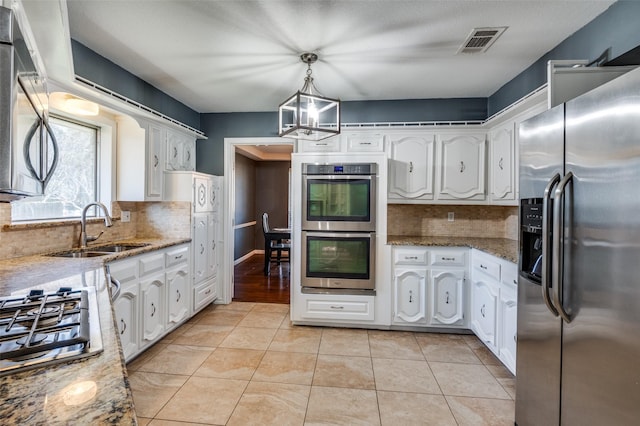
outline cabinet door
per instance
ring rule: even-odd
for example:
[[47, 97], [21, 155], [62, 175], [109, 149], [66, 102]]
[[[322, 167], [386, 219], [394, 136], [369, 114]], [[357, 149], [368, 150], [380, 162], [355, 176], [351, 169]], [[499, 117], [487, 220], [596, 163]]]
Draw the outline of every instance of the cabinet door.
[[188, 317], [190, 312], [190, 308], [189, 297], [190, 293], [189, 272], [188, 263], [184, 263], [183, 265], [167, 272], [166, 277], [168, 313], [168, 327], [172, 328]]
[[219, 177], [215, 176], [209, 177], [209, 185], [208, 196], [209, 210], [214, 212], [218, 211], [220, 200], [220, 186]]
[[193, 254], [194, 258], [194, 283], [199, 283], [207, 276], [208, 264], [208, 257], [207, 248], [209, 243], [208, 232], [208, 215], [204, 214], [194, 215], [194, 238], [193, 236], [194, 246]]
[[163, 192], [163, 179], [164, 165], [162, 159], [162, 155], [164, 143], [165, 131], [159, 127], [153, 125], [149, 125], [147, 135], [147, 154], [146, 183], [146, 196], [147, 200], [162, 200]]
[[515, 374], [517, 337], [517, 288], [514, 286], [507, 286], [503, 284], [500, 293], [500, 338], [499, 357], [511, 372]]
[[496, 352], [496, 320], [498, 296], [498, 291], [495, 285], [486, 281], [480, 280], [472, 282], [472, 306], [471, 319], [472, 329], [481, 340], [492, 350]]
[[439, 160], [440, 174], [440, 180], [438, 194], [438, 199], [456, 199], [481, 200], [485, 198], [485, 135], [444, 135], [440, 137], [439, 150], [440, 156]]
[[170, 170], [182, 170], [182, 166], [184, 150], [184, 141], [183, 137], [179, 134], [173, 132], [168, 130], [167, 135], [166, 169]]
[[464, 285], [465, 275], [463, 270], [456, 271], [440, 270], [435, 269], [431, 271], [431, 284], [429, 298], [431, 302], [431, 318], [430, 322], [433, 324], [456, 325], [462, 325], [464, 322]]
[[394, 281], [394, 321], [412, 323], [426, 323], [426, 289], [427, 271], [419, 269], [412, 270], [396, 270]]
[[209, 182], [207, 178], [203, 177], [194, 177], [194, 210], [196, 213], [208, 211], [209, 209]]
[[127, 286], [122, 285], [120, 294], [114, 302], [114, 309], [118, 331], [126, 362], [138, 353], [138, 335], [139, 329], [137, 317], [138, 311], [138, 283], [135, 281]]
[[398, 199], [433, 199], [433, 168], [434, 160], [433, 153], [435, 136], [430, 134], [420, 136], [414, 135], [390, 135], [389, 140], [389, 186], [388, 197]]
[[490, 136], [490, 193], [491, 201], [511, 201], [515, 200], [515, 181], [514, 164], [515, 156], [514, 152], [515, 148], [514, 141], [514, 126], [512, 122], [493, 131]]
[[196, 141], [193, 139], [187, 139], [184, 144], [183, 153], [182, 170], [191, 171], [195, 171], [196, 147]]
[[213, 277], [217, 275], [218, 266], [217, 251], [217, 233], [218, 219], [217, 214], [213, 213], [208, 214], [207, 239], [207, 277]]
[[165, 329], [165, 273], [160, 273], [140, 282], [141, 308], [142, 330], [141, 341], [140, 346], [141, 348], [151, 343], [163, 333]]

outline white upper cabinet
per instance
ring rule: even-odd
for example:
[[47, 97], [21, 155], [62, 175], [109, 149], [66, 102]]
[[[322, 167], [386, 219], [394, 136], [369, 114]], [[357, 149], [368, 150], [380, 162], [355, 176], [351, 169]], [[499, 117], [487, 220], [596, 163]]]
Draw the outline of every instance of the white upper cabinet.
[[490, 150], [490, 159], [489, 164], [490, 174], [489, 178], [490, 186], [489, 196], [492, 204], [516, 204], [515, 175], [515, 145], [514, 124], [509, 122], [491, 131], [489, 138]]
[[437, 198], [445, 200], [485, 200], [485, 134], [444, 134], [438, 136], [439, 176], [439, 181]]
[[195, 139], [186, 135], [168, 129], [167, 134], [166, 170], [174, 170], [191, 171], [195, 170]]
[[433, 199], [433, 174], [435, 135], [428, 133], [424, 134], [406, 134], [388, 135], [389, 175], [389, 184], [388, 199], [392, 201], [400, 199], [427, 200]]
[[161, 201], [163, 196], [164, 146], [164, 140], [166, 136], [165, 130], [151, 123], [141, 125], [131, 118], [121, 116], [118, 120], [117, 143], [117, 199], [123, 201]]

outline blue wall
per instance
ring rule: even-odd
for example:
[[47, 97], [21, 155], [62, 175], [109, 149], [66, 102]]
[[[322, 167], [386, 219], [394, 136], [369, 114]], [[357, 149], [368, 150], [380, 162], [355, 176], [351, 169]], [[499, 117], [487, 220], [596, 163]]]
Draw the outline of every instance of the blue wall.
[[[634, 0], [621, 0], [614, 4], [607, 10], [581, 29], [569, 37], [534, 63], [528, 68], [489, 97], [488, 104], [488, 115], [492, 115], [544, 84], [547, 80], [546, 69], [548, 60], [577, 59], [587, 59], [592, 61], [599, 57], [605, 50], [609, 49], [609, 60], [613, 59], [640, 45], [640, 1]], [[579, 7], [578, 1], [575, 7]]]
[[200, 129], [200, 114], [136, 76], [78, 42], [72, 39], [72, 50], [75, 73], [97, 84], [175, 119], [196, 129]]

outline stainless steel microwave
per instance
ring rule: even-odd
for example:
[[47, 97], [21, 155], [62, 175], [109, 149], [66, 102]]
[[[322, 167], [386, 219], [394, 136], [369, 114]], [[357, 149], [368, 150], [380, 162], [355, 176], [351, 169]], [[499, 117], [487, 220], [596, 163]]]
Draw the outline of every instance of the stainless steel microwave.
[[376, 198], [377, 164], [370, 163], [321, 164], [303, 163], [302, 168], [302, 229], [310, 231], [341, 231], [376, 232]]
[[12, 9], [0, 7], [0, 202], [10, 201], [31, 195], [42, 195], [56, 167], [58, 159], [58, 150], [54, 135], [48, 124], [47, 95], [44, 81], [38, 72]]

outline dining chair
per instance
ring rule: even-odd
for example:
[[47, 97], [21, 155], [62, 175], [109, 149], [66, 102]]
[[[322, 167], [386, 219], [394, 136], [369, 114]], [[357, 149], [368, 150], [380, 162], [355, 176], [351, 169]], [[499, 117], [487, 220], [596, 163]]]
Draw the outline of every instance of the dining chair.
[[[270, 272], [270, 263], [275, 260], [279, 266], [283, 262], [288, 262], [290, 257], [290, 250], [291, 246], [290, 241], [290, 231], [274, 231], [269, 226], [268, 217], [268, 213], [264, 212], [262, 215], [262, 224], [265, 243], [265, 256], [264, 275], [267, 276]], [[286, 252], [286, 256], [281, 255]]]

